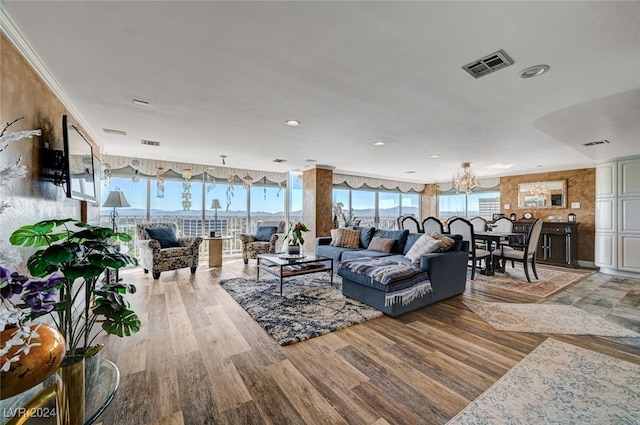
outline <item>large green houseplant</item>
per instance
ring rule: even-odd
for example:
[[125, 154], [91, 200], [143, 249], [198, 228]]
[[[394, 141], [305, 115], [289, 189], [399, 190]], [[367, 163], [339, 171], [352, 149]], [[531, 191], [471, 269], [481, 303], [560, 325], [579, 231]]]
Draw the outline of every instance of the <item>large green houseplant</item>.
[[[130, 264], [137, 264], [137, 259], [119, 252], [113, 241], [127, 242], [132, 238], [124, 233], [117, 233], [110, 229], [91, 225], [72, 219], [42, 221], [38, 223], [21, 227], [11, 235], [10, 242], [14, 245], [39, 248], [27, 261], [27, 267], [32, 277], [27, 279], [14, 274], [13, 284], [21, 281], [23, 305], [27, 320], [50, 314], [66, 342], [67, 356], [92, 355], [98, 348], [92, 344], [100, 331], [92, 329], [99, 321], [103, 331], [120, 336], [128, 336], [140, 330], [140, 320], [123, 296], [136, 290], [135, 286], [111, 279], [114, 274], [104, 271], [114, 271]], [[57, 280], [50, 278], [58, 274]]]

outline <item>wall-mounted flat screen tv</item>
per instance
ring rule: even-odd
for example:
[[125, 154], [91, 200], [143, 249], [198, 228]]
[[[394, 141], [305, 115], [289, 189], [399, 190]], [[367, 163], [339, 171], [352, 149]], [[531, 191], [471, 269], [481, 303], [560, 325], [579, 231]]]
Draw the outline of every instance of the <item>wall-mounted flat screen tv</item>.
[[77, 126], [71, 122], [67, 115], [63, 115], [62, 123], [64, 146], [68, 167], [66, 185], [66, 195], [70, 198], [93, 203], [97, 203], [93, 155], [92, 146], [83, 135]]

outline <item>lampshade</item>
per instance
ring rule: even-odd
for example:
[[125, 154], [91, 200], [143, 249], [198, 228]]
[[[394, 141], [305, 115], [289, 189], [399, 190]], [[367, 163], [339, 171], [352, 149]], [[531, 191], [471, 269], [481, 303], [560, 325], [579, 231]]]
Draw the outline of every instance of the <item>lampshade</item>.
[[214, 209], [216, 210], [221, 208], [221, 205], [218, 199], [213, 199], [212, 202], [210, 209]]
[[125, 207], [130, 207], [130, 205], [126, 199], [123, 192], [117, 189], [110, 192], [106, 200], [102, 206], [105, 207], [112, 207], [116, 208]]

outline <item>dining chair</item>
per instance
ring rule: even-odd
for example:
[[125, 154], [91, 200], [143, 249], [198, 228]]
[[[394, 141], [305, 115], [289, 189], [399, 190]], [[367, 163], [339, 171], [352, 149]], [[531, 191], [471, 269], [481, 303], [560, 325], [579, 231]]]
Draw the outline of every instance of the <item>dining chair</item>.
[[423, 232], [426, 234], [438, 233], [443, 234], [444, 230], [442, 222], [436, 217], [430, 216], [423, 220], [422, 225]]
[[477, 264], [483, 260], [485, 261], [485, 267], [488, 266], [487, 262], [491, 256], [491, 252], [485, 249], [476, 247], [473, 225], [468, 220], [458, 217], [449, 222], [449, 232], [452, 234], [460, 234], [464, 241], [468, 241], [470, 250], [469, 255], [471, 262], [472, 271], [471, 274], [471, 279], [474, 280], [476, 268]]
[[[531, 284], [528, 268], [528, 264], [531, 263], [531, 268], [536, 279], [539, 279], [536, 268], [537, 247], [543, 223], [542, 219], [537, 219], [531, 227], [526, 237], [525, 242], [522, 246], [517, 245], [507, 246], [502, 246], [492, 252], [494, 265], [494, 269], [497, 269], [498, 263], [502, 260], [501, 271], [505, 272], [505, 265], [506, 261], [511, 261], [514, 268], [514, 262], [522, 262], [527, 280]], [[516, 249], [518, 248], [524, 248], [524, 250]]]
[[420, 224], [416, 218], [409, 216], [402, 218], [401, 227], [401, 229], [408, 229], [410, 233], [422, 233]]
[[[514, 228], [514, 223], [509, 218], [503, 217], [494, 221], [492, 225], [490, 225], [493, 231], [503, 233], [512, 233]], [[519, 236], [515, 236], [508, 239], [509, 240], [504, 240], [500, 241], [500, 245], [511, 245], [515, 244], [522, 243], [518, 237]]]
[[398, 231], [402, 229], [402, 220], [406, 217], [404, 216], [400, 216], [396, 219]]
[[485, 219], [481, 217], [476, 217], [469, 219], [469, 221], [472, 225], [474, 229], [474, 232], [479, 232], [488, 230], [487, 229], [487, 223]]
[[436, 217], [431, 216], [422, 220], [422, 231], [428, 235], [435, 233], [444, 233], [444, 227], [441, 221]]

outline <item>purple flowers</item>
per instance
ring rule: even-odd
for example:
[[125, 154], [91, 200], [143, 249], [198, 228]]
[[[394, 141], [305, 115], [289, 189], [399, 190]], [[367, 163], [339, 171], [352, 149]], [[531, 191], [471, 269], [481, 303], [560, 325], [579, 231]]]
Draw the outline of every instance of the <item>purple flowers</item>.
[[31, 311], [31, 313], [47, 313], [53, 310], [56, 300], [58, 292], [58, 287], [64, 278], [63, 273], [59, 270], [51, 274], [44, 278], [29, 278], [14, 272], [12, 273], [4, 267], [0, 266], [0, 294], [4, 299], [8, 299], [15, 295], [22, 294], [21, 299]]

